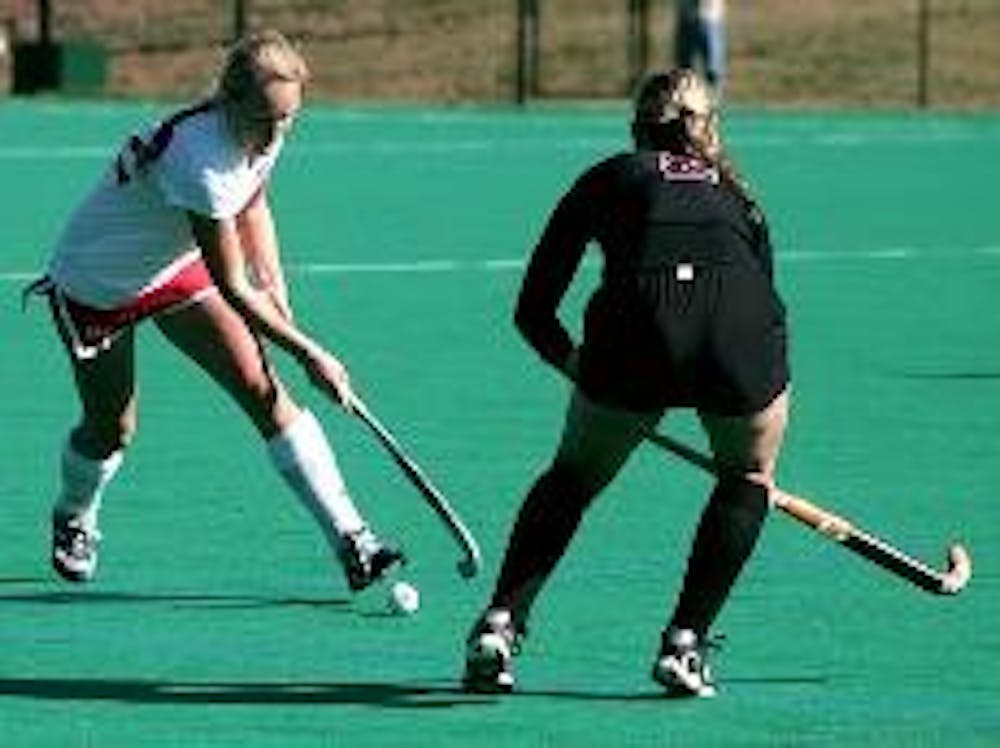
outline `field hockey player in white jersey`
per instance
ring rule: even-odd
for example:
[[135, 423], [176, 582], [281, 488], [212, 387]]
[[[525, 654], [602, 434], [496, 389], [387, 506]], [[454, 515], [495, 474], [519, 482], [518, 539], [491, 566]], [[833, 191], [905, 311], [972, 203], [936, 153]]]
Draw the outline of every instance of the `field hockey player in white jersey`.
[[261, 345], [264, 338], [292, 355], [324, 394], [349, 409], [353, 396], [346, 367], [295, 323], [282, 270], [276, 230], [267, 198], [267, 180], [301, 104], [308, 68], [297, 50], [279, 32], [267, 31], [248, 34], [229, 49], [213, 96], [130, 138], [66, 223], [43, 276], [28, 291], [48, 296], [56, 328], [68, 352], [83, 414], [66, 439], [61, 456], [61, 485], [52, 515], [52, 564], [67, 581], [88, 581], [97, 567], [98, 517], [102, 496], [120, 466], [137, 424], [134, 327], [150, 318], [174, 346], [191, 359], [235, 400], [265, 441], [272, 462], [321, 527], [342, 564], [351, 590], [362, 590], [403, 559], [401, 551], [379, 541], [366, 524], [348, 492], [333, 453], [316, 418], [293, 400]]

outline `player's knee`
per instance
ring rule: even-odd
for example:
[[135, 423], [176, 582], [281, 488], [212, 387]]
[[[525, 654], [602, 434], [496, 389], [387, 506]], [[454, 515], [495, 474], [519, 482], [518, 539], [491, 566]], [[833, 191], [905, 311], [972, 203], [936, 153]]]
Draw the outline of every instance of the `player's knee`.
[[763, 474], [740, 471], [722, 471], [719, 475], [716, 487], [712, 497], [713, 501], [725, 506], [742, 508], [755, 513], [768, 511], [771, 488], [770, 482]]
[[117, 449], [126, 449], [132, 444], [138, 429], [137, 419], [133, 418], [125, 422], [119, 424], [117, 432]]
[[245, 378], [237, 397], [243, 409], [261, 433], [267, 435], [281, 431], [290, 419], [288, 412], [294, 405], [276, 380], [266, 376]]
[[763, 486], [770, 491], [774, 486], [774, 467], [773, 460], [766, 460], [751, 456], [742, 455], [735, 457], [722, 454], [715, 454], [714, 458], [720, 480], [749, 482]]
[[128, 413], [117, 417], [95, 417], [85, 418], [76, 431], [75, 440], [82, 445], [85, 452], [96, 458], [104, 458], [115, 452], [127, 449], [131, 444], [137, 431], [138, 425], [136, 414]]
[[584, 515], [592, 497], [585, 489], [572, 471], [556, 463], [549, 467], [536, 481], [529, 492], [521, 508], [518, 519], [518, 525], [533, 528], [544, 527], [553, 537], [568, 537], [572, 535]]
[[582, 510], [588, 506], [596, 493], [589, 478], [573, 466], [562, 462], [557, 459], [550, 466], [545, 476], [553, 492], [557, 493], [562, 504], [567, 504], [577, 506]]
[[556, 461], [539, 477], [529, 494], [526, 509], [530, 514], [544, 516], [547, 521], [567, 522], [571, 524], [577, 523], [591, 502], [593, 494], [580, 479], [574, 470]]

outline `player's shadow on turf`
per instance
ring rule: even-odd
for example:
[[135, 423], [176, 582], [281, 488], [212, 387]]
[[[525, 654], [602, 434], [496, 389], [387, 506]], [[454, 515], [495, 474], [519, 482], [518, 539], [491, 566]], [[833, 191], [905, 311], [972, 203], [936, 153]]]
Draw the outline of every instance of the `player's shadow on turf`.
[[349, 608], [351, 601], [346, 598], [304, 597], [276, 597], [245, 595], [182, 594], [166, 593], [127, 593], [86, 589], [37, 592], [28, 592], [4, 594], [0, 593], [0, 605], [8, 603], [22, 603], [59, 605], [68, 604], [161, 604], [176, 608], [195, 609], [202, 608], [215, 610], [222, 609], [230, 610], [297, 607], [308, 608]]
[[344, 704], [397, 708], [445, 708], [488, 704], [492, 699], [466, 694], [456, 685], [365, 683], [282, 682], [184, 682], [118, 679], [58, 679], [2, 678], [0, 682], [0, 697], [7, 696], [58, 701], [104, 701], [145, 704], [237, 705]]
[[[541, 697], [584, 701], [605, 702], [688, 701], [689, 697], [671, 697], [665, 694], [663, 690], [654, 687], [640, 692], [620, 693], [557, 690], [553, 689], [533, 690], [520, 689], [511, 695], [516, 698], [533, 697]], [[823, 686], [828, 684], [829, 678], [822, 676], [778, 676], [774, 677], [761, 677], [727, 678], [723, 687], [744, 684], [762, 686], [778, 685], [783, 686]]]
[[[132, 679], [60, 679], [0, 678], [0, 697], [6, 696], [58, 701], [104, 701], [143, 704], [204, 705], [251, 705], [342, 704], [405, 709], [436, 709], [466, 706], [488, 706], [504, 699], [545, 698], [611, 703], [669, 701], [661, 691], [618, 693], [555, 690], [519, 691], [507, 697], [468, 694], [452, 682], [399, 684], [385, 683], [273, 682], [217, 682], [163, 681]], [[730, 678], [729, 684], [784, 685], [824, 685], [828, 680], [823, 677]]]
[[903, 372], [899, 375], [904, 379], [923, 380], [932, 380], [945, 381], [949, 380], [960, 381], [977, 381], [1000, 380], [1000, 371], [955, 371], [951, 372]]

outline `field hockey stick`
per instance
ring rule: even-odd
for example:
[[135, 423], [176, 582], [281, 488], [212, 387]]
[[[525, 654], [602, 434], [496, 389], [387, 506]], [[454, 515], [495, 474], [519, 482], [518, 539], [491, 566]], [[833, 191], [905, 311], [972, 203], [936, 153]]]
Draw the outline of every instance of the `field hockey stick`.
[[[947, 550], [947, 571], [939, 571], [897, 549], [885, 541], [862, 530], [843, 517], [775, 487], [770, 494], [772, 502], [781, 510], [795, 519], [853, 552], [929, 592], [942, 595], [957, 595], [969, 582], [972, 572], [972, 562], [968, 551], [960, 544], [954, 543]], [[683, 443], [656, 432], [647, 434], [647, 441], [712, 474], [717, 472], [714, 461], [708, 456]]]
[[479, 572], [481, 565], [481, 557], [478, 544], [462, 520], [444, 496], [431, 482], [413, 459], [409, 457], [392, 434], [371, 412], [363, 402], [355, 395], [351, 405], [352, 409], [362, 420], [389, 454], [411, 484], [416, 488], [447, 528], [464, 555], [457, 564], [458, 573], [465, 578], [472, 578]]

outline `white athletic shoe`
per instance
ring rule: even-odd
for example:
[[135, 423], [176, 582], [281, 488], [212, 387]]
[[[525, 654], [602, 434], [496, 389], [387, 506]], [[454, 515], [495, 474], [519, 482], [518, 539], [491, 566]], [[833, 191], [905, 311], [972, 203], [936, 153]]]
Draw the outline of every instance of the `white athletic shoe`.
[[709, 698], [717, 695], [711, 670], [706, 659], [706, 650], [711, 644], [700, 639], [696, 633], [689, 629], [668, 628], [663, 634], [661, 650], [653, 667], [652, 678], [665, 687], [668, 696]]
[[360, 531], [342, 536], [338, 551], [338, 555], [342, 563], [350, 589], [354, 592], [364, 589], [380, 579], [392, 565], [405, 563], [405, 556], [400, 549], [383, 544], [369, 529], [365, 528]]
[[491, 609], [486, 612], [475, 625], [466, 642], [466, 652], [465, 671], [462, 682], [466, 691], [477, 693], [509, 693], [514, 689], [513, 657], [517, 652], [520, 637], [513, 623], [510, 611], [505, 609]]
[[86, 582], [95, 577], [98, 559], [97, 545], [102, 537], [96, 527], [88, 527], [80, 518], [53, 512], [52, 519], [52, 538], [51, 559], [53, 568], [63, 579], [73, 582]]

